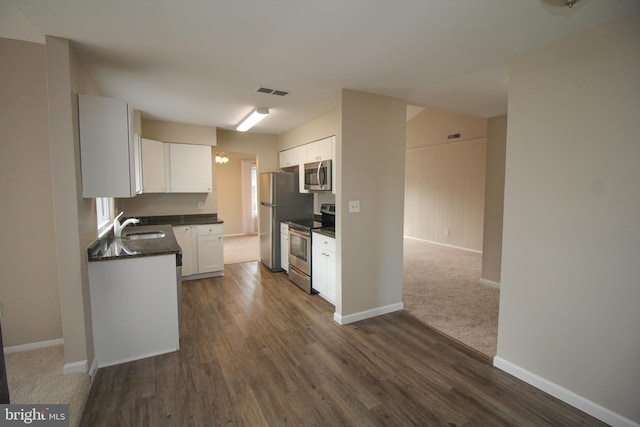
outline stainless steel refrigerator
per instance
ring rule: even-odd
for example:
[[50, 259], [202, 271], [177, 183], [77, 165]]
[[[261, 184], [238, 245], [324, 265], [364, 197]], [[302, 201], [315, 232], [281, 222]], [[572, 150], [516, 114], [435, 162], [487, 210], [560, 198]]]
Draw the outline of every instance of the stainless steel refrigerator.
[[311, 219], [313, 215], [313, 194], [299, 193], [298, 180], [298, 174], [289, 172], [271, 172], [260, 174], [259, 190], [260, 252], [260, 261], [272, 271], [281, 271], [280, 252], [280, 222], [295, 219]]

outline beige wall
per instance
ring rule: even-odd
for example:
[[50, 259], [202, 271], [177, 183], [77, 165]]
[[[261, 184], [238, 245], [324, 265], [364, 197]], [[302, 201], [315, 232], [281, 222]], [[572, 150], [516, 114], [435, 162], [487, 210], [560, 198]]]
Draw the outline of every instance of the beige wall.
[[[218, 216], [224, 220], [224, 234], [229, 235], [244, 234], [243, 219], [242, 186], [242, 160], [256, 162], [256, 155], [249, 153], [238, 153], [226, 151], [225, 152], [229, 159], [228, 163], [217, 165], [218, 201]], [[254, 231], [257, 232], [257, 224]]]
[[248, 153], [257, 155], [258, 172], [270, 172], [279, 170], [278, 163], [278, 138], [276, 135], [245, 132], [240, 132], [218, 129], [217, 135], [218, 145], [216, 148], [219, 151]]
[[62, 323], [65, 346], [65, 362], [70, 363], [92, 362], [93, 352], [89, 298], [86, 247], [96, 238], [95, 200], [81, 198], [81, 177], [78, 124], [76, 93], [97, 94], [97, 90], [76, 59], [69, 46], [68, 40], [47, 36], [46, 49], [49, 126], [49, 137], [50, 145], [56, 242]]
[[[406, 102], [399, 99], [348, 90], [344, 90], [339, 93], [337, 149], [337, 185], [336, 211], [338, 275], [336, 315], [343, 318], [365, 312], [393, 311], [402, 307], [403, 222], [406, 110]], [[348, 213], [348, 200], [360, 200], [361, 213]], [[374, 170], [378, 173], [365, 173]]]
[[507, 115], [492, 118], [488, 120], [485, 191], [484, 214], [482, 272], [482, 278], [495, 283], [499, 283], [500, 279], [502, 248], [502, 232], [504, 197], [504, 183], [507, 127]]
[[440, 110], [426, 108], [407, 122], [407, 138], [406, 145], [407, 149], [443, 144], [453, 141], [446, 138], [451, 134], [460, 133], [461, 137], [454, 141], [468, 141], [478, 139], [485, 138], [487, 134], [487, 120], [482, 118], [454, 113]]
[[[217, 213], [218, 208], [217, 199], [217, 189], [214, 157], [215, 153], [215, 147], [212, 151], [213, 172], [212, 177], [212, 192], [208, 193], [143, 194], [132, 198], [117, 199], [116, 203], [118, 211], [123, 211], [125, 216], [181, 215], [190, 214]], [[173, 142], [203, 145], [215, 145], [217, 140], [217, 133], [214, 127], [142, 119], [142, 137], [165, 142]], [[198, 202], [203, 202], [203, 209], [198, 208]]]
[[[429, 109], [425, 110], [407, 122], [406, 180], [405, 189], [405, 224], [404, 233], [408, 236], [479, 251], [482, 251], [484, 207], [487, 120], [475, 117]], [[461, 133], [461, 139], [447, 140], [447, 134]]]
[[62, 338], [62, 330], [54, 226], [48, 127], [46, 62], [44, 45], [0, 38], [0, 142], [0, 192], [2, 199], [0, 221], [3, 225], [3, 243], [0, 247], [0, 270], [3, 276], [0, 286], [0, 300], [2, 315], [2, 329], [4, 345], [8, 347], [42, 341]]
[[167, 142], [173, 142], [187, 144], [206, 145], [215, 146], [217, 142], [217, 131], [215, 127], [181, 123], [142, 119], [142, 135], [146, 138]]
[[338, 121], [336, 109], [326, 114], [292, 129], [279, 135], [278, 140], [278, 152], [331, 136], [337, 134], [337, 125]]
[[505, 362], [559, 386], [578, 396], [601, 406], [596, 410], [623, 426], [624, 418], [640, 424], [640, 335], [637, 328], [640, 323], [640, 190], [640, 93], [638, 84], [640, 73], [640, 14], [636, 14], [514, 58], [510, 64], [502, 268], [497, 363]]

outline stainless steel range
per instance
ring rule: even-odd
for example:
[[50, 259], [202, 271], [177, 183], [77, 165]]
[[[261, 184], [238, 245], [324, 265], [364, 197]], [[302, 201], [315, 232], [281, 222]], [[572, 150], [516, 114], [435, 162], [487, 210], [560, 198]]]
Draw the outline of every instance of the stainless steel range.
[[293, 220], [289, 222], [289, 279], [306, 292], [313, 293], [311, 277], [312, 276], [311, 243], [312, 230], [316, 229], [327, 228], [335, 230], [335, 204], [322, 204], [321, 209], [321, 222], [313, 219], [305, 220]]

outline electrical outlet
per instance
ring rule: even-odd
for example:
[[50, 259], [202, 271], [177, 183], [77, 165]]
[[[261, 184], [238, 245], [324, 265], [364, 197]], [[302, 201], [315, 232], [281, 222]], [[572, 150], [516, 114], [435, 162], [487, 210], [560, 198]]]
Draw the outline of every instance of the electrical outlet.
[[449, 234], [449, 229], [447, 228], [448, 229], [444, 229], [444, 235], [448, 236]]
[[359, 213], [360, 211], [360, 201], [358, 200], [352, 200], [350, 201], [349, 202], [349, 213]]
[[198, 201], [197, 204], [198, 209], [200, 209], [200, 210], [204, 208], [204, 202], [202, 201]]

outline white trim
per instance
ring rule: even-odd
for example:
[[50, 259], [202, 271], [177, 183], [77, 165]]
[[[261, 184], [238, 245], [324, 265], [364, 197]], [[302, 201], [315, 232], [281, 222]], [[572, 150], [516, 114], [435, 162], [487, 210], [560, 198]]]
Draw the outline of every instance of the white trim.
[[614, 427], [639, 427], [640, 425], [634, 421], [614, 412], [567, 389], [542, 377], [504, 359], [496, 355], [493, 360], [493, 364], [496, 368], [500, 369], [549, 394], [573, 406]]
[[447, 247], [466, 251], [475, 253], [482, 254], [482, 251], [469, 248], [452, 245], [440, 242], [428, 240], [410, 236], [405, 235], [402, 237], [410, 239], [417, 240], [434, 244]]
[[92, 380], [98, 368], [97, 365], [97, 359], [94, 357], [93, 361], [90, 367], [88, 373]]
[[63, 371], [64, 375], [69, 374], [86, 373], [88, 370], [88, 362], [87, 360], [84, 360], [75, 362], [67, 363], [63, 366]]
[[4, 350], [6, 354], [19, 352], [26, 351], [48, 347], [59, 345], [64, 345], [64, 341], [63, 337], [58, 339], [50, 340], [31, 343], [9, 347], [5, 347]]
[[403, 303], [398, 303], [380, 307], [344, 316], [339, 315], [338, 312], [334, 313], [334, 321], [341, 325], [345, 325], [351, 323], [382, 315], [397, 311], [403, 310]]
[[500, 283], [489, 280], [488, 279], [480, 278], [479, 282], [480, 284], [500, 289]]

